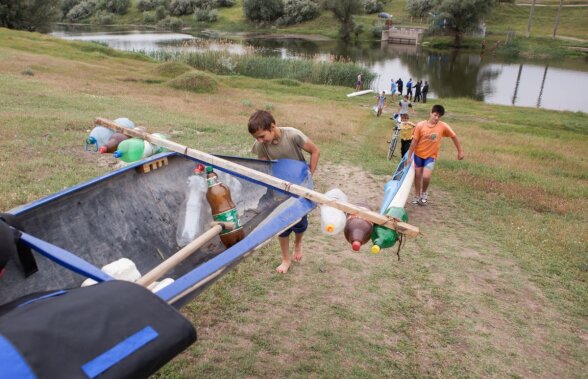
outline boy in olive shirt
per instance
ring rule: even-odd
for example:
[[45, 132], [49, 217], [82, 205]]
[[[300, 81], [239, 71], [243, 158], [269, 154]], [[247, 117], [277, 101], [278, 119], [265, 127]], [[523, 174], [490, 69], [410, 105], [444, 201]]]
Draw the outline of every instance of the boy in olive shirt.
[[[320, 153], [318, 148], [310, 139], [297, 129], [289, 127], [278, 127], [271, 113], [262, 110], [258, 110], [251, 115], [248, 124], [249, 133], [256, 139], [252, 149], [259, 159], [269, 160], [284, 159], [289, 159], [305, 161], [302, 151], [305, 151], [310, 154], [309, 170], [311, 175], [315, 172], [318, 162]], [[279, 240], [282, 257], [282, 263], [275, 269], [279, 273], [287, 273], [291, 264], [291, 260], [289, 250], [289, 236], [294, 230], [295, 238], [293, 252], [293, 259], [298, 262], [302, 260], [302, 237], [308, 226], [307, 216], [304, 216], [296, 225], [279, 235]]]

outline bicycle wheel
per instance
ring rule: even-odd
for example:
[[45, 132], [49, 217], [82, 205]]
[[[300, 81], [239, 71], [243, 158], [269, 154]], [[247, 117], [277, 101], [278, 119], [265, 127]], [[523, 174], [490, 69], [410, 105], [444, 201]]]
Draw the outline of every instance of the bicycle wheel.
[[395, 132], [390, 143], [387, 157], [389, 161], [390, 160], [391, 160], [394, 155], [398, 139], [398, 133]]

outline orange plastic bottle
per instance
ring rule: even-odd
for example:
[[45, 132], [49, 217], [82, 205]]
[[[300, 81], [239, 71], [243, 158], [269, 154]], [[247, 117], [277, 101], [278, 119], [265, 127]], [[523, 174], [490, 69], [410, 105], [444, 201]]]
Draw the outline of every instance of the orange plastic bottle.
[[235, 223], [235, 229], [231, 230], [223, 229], [220, 234], [220, 238], [222, 242], [227, 248], [235, 244], [244, 238], [244, 231], [238, 220], [238, 213], [234, 203], [231, 198], [230, 190], [227, 186], [219, 181], [217, 174], [213, 171], [213, 167], [207, 166], [206, 168], [208, 189], [206, 195], [207, 200], [211, 207], [213, 219], [219, 222], [231, 222]]
[[98, 151], [102, 154], [108, 153], [112, 153], [116, 151], [118, 146], [122, 141], [130, 138], [130, 137], [124, 134], [120, 133], [114, 133], [108, 140], [105, 144], [100, 147]]
[[[346, 240], [351, 244], [353, 251], [359, 251], [362, 245], [370, 240], [373, 226], [373, 223], [369, 221], [364, 219], [357, 215], [348, 215], [346, 223], [344, 229], [344, 233]], [[367, 210], [371, 210], [370, 207], [365, 204], [360, 204], [358, 206]]]

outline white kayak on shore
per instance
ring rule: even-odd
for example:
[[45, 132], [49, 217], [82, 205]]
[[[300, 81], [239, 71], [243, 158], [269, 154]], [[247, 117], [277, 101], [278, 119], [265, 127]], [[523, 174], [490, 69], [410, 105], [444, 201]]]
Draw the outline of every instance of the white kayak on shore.
[[347, 97], [352, 97], [359, 96], [374, 92], [373, 90], [369, 89], [370, 90], [365, 90], [354, 92], [347, 94]]

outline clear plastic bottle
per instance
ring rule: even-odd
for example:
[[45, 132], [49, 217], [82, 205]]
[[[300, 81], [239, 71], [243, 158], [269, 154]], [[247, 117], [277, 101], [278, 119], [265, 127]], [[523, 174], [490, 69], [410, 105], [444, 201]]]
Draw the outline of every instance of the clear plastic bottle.
[[186, 197], [180, 209], [180, 212], [176, 235], [176, 241], [180, 247], [187, 245], [205, 231], [206, 226], [213, 220], [210, 212], [210, 208], [206, 200], [207, 184], [204, 174], [204, 166], [199, 164], [194, 171], [194, 175], [189, 177], [187, 183]]
[[[371, 238], [374, 245], [372, 246], [371, 251], [375, 254], [379, 253], [382, 248], [386, 248], [391, 247], [395, 244], [398, 239], [398, 233], [394, 230], [378, 225], [374, 225]], [[389, 207], [384, 214], [385, 215], [401, 219], [404, 223], [408, 221], [408, 217], [405, 209], [400, 207]]]
[[[324, 234], [331, 235], [335, 235], [341, 232], [345, 226], [346, 216], [344, 212], [336, 208], [325, 205], [321, 205], [320, 209], [321, 219], [321, 229]], [[333, 188], [325, 193], [325, 196], [338, 201], [347, 202], [348, 199], [344, 192], [338, 188]]]
[[240, 241], [245, 237], [243, 228], [239, 223], [238, 212], [234, 203], [231, 197], [231, 193], [228, 187], [219, 181], [217, 175], [213, 170], [213, 166], [207, 166], [206, 169], [208, 189], [206, 195], [207, 200], [210, 205], [214, 221], [223, 222], [231, 222], [235, 223], [235, 229], [231, 230], [222, 230], [220, 234], [220, 238], [224, 245], [228, 248]]
[[[365, 219], [358, 215], [349, 215], [347, 218], [344, 229], [344, 233], [346, 240], [351, 244], [353, 251], [359, 251], [362, 245], [369, 241], [372, 233], [373, 223]], [[366, 203], [362, 203], [357, 205], [366, 210], [372, 210]]]

